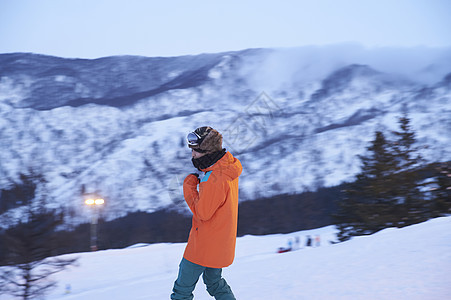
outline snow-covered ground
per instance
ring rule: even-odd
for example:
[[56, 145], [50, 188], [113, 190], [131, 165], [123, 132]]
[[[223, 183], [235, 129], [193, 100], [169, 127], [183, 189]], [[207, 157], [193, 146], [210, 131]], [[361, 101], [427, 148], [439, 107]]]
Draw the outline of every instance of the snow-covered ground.
[[[223, 271], [224, 276], [231, 286], [237, 298], [241, 300], [318, 299], [451, 299], [451, 217], [443, 217], [400, 229], [387, 229], [371, 236], [359, 237], [343, 243], [333, 244], [335, 230], [333, 226], [287, 234], [282, 234], [263, 236], [247, 236], [238, 238], [235, 263]], [[185, 243], [171, 244], [137, 245], [127, 249], [102, 251], [76, 254], [79, 258], [79, 267], [73, 267], [55, 275], [60, 285], [50, 293], [46, 299], [80, 300], [143, 299], [168, 299], [178, 270], [178, 264], [182, 256]], [[294, 241], [297, 236], [301, 239], [301, 250], [280, 254], [276, 253], [278, 247], [285, 247], [290, 239]], [[195, 300], [211, 299], [206, 290], [201, 278], [195, 291]], [[307, 235], [315, 236], [320, 235], [322, 244], [318, 247], [304, 247]], [[3, 294], [0, 300], [10, 299]]]

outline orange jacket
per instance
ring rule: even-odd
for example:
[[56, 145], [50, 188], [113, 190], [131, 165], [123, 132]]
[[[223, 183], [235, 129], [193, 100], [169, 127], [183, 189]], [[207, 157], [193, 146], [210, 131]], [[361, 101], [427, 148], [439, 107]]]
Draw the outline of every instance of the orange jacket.
[[[199, 183], [196, 176], [190, 174], [185, 178], [183, 186], [185, 200], [193, 213], [192, 226], [186, 248], [184, 254], [184, 258], [191, 262], [207, 267], [216, 268], [222, 268], [230, 265], [234, 260], [237, 229], [238, 207], [238, 178], [243, 170], [240, 161], [234, 157], [228, 151], [224, 156], [212, 166], [202, 171], [206, 173]], [[199, 192], [197, 187], [199, 184]]]

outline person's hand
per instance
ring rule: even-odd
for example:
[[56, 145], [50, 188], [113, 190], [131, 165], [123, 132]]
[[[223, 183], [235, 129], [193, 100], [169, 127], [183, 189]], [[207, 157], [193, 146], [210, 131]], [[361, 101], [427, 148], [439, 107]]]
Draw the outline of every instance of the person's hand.
[[185, 178], [184, 182], [184, 186], [186, 185], [192, 187], [197, 187], [197, 184], [198, 186], [200, 180], [199, 179], [199, 175], [196, 173], [191, 173]]
[[191, 208], [193, 204], [196, 200], [194, 200], [198, 198], [198, 192], [197, 187], [199, 183], [199, 175], [194, 173], [190, 173], [185, 179], [183, 185], [183, 191], [185, 200], [190, 208]]

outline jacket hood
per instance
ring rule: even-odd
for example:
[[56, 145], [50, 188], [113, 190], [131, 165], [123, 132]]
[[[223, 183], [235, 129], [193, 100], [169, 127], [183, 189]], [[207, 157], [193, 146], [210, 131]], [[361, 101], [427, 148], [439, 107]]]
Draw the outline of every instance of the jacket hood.
[[218, 171], [224, 174], [232, 179], [232, 180], [240, 176], [243, 168], [239, 160], [233, 156], [230, 152], [226, 152], [224, 156], [218, 161], [213, 165], [205, 169], [202, 169], [203, 172], [214, 171]]

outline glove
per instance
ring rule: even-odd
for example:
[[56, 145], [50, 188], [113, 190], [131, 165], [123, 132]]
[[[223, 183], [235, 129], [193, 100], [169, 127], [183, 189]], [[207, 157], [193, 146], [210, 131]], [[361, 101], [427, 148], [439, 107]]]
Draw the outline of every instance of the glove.
[[200, 181], [199, 179], [199, 175], [196, 173], [191, 173], [185, 178], [184, 182], [184, 186], [197, 187]]
[[199, 176], [198, 174], [192, 173], [187, 176], [184, 181], [183, 186], [183, 191], [185, 200], [192, 211], [194, 212], [193, 207], [194, 204], [196, 200], [199, 197], [197, 189], [197, 185], [199, 184]]

